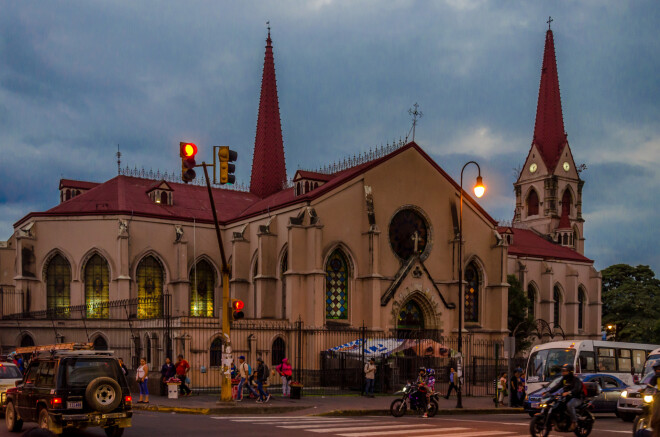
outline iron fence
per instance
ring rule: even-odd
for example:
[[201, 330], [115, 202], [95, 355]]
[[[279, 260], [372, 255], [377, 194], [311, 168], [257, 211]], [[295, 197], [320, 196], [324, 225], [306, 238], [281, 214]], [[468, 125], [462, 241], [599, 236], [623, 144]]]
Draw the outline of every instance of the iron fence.
[[[419, 367], [435, 369], [436, 390], [446, 393], [449, 383], [449, 370], [456, 367], [455, 354], [458, 348], [458, 339], [436, 330], [375, 330], [365, 326], [355, 327], [333, 324], [320, 327], [308, 326], [301, 319], [292, 323], [287, 321], [262, 319], [234, 321], [231, 332], [231, 345], [234, 362], [242, 355], [255, 370], [257, 357], [261, 357], [271, 371], [269, 390], [274, 393], [280, 392], [280, 377], [273, 371], [283, 358], [288, 358], [294, 369], [293, 379], [303, 384], [306, 394], [323, 394], [360, 393], [365, 385], [364, 364], [372, 357], [377, 362], [376, 391], [393, 392], [417, 376]], [[23, 345], [68, 342], [92, 342], [95, 348], [114, 350], [132, 370], [138, 367], [140, 358], [145, 358], [150, 366], [152, 392], [161, 391], [159, 371], [167, 356], [176, 361], [176, 355], [182, 354], [191, 365], [190, 373], [191, 387], [195, 393], [219, 393], [222, 379], [221, 362], [224, 339], [219, 318], [172, 316], [170, 295], [165, 295], [160, 299], [134, 299], [100, 304], [63, 307], [49, 310], [0, 316], [0, 347], [4, 353]], [[507, 368], [507, 362], [502, 356], [503, 345], [501, 341], [481, 339], [469, 334], [463, 337], [464, 394], [476, 396], [493, 395], [495, 391], [494, 380]]]

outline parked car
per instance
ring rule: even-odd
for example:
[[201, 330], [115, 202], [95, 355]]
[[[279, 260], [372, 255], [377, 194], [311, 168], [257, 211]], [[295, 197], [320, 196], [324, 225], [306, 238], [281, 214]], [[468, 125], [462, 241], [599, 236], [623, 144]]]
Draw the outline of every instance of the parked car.
[[6, 394], [6, 392], [8, 389], [16, 386], [16, 382], [22, 380], [22, 375], [19, 369], [15, 364], [8, 362], [0, 362], [0, 416], [4, 416], [4, 409]]
[[[595, 397], [591, 401], [592, 407], [591, 411], [595, 413], [617, 413], [617, 402], [622, 392], [627, 388], [626, 384], [614, 375], [598, 373], [599, 374], [576, 374], [584, 382], [595, 382], [599, 384], [601, 388], [601, 394]], [[541, 399], [547, 390], [547, 386], [527, 395], [524, 405], [524, 411], [528, 413], [532, 416], [541, 410], [539, 406]]]
[[628, 422], [632, 422], [636, 416], [642, 414], [643, 410], [643, 401], [644, 391], [654, 375], [653, 370], [643, 378], [639, 384], [630, 386], [622, 392], [617, 405], [617, 416], [623, 420]]
[[24, 422], [36, 422], [39, 427], [48, 429], [59, 435], [66, 429], [76, 428], [83, 429], [92, 426], [102, 427], [108, 437], [118, 437], [122, 435], [125, 428], [131, 426], [132, 414], [132, 400], [126, 379], [123, 374], [116, 358], [112, 357], [112, 352], [87, 350], [55, 350], [39, 352], [31, 361], [21, 382], [14, 387], [8, 389], [6, 394], [5, 421], [7, 428], [10, 432], [19, 432]]

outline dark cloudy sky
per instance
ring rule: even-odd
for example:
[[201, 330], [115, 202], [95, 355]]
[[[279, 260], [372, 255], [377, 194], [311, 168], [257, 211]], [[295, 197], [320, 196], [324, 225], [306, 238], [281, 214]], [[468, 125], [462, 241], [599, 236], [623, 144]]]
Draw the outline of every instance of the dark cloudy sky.
[[509, 1], [454, 0], [438, 1], [170, 1], [73, 1], [61, 2], [0, 0], [0, 143], [3, 177], [0, 187], [0, 240], [10, 237], [13, 223], [30, 211], [47, 209], [57, 204], [59, 177], [103, 182], [117, 174], [114, 154], [119, 143], [125, 165], [172, 171], [178, 167], [178, 141], [194, 141], [202, 148], [227, 144], [239, 151], [238, 178], [248, 183], [255, 130], [267, 21], [271, 21], [288, 176], [298, 168], [314, 168], [405, 136], [410, 128], [408, 109], [417, 101], [423, 113], [415, 140], [456, 178], [464, 161], [478, 159], [489, 190], [482, 203], [495, 218], [509, 220], [512, 216], [514, 171], [526, 158], [532, 137], [547, 17], [552, 15], [566, 130], [576, 163], [586, 163], [584, 198], [586, 252], [599, 269], [615, 263], [648, 264], [660, 271], [660, 234], [658, 227], [660, 176], [660, 36], [660, 4], [657, 0]]

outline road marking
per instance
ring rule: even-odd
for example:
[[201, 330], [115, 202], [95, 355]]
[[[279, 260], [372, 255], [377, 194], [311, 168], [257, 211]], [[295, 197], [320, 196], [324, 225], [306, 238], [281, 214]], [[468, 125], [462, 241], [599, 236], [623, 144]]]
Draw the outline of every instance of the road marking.
[[[432, 425], [426, 424], [412, 424], [390, 425], [364, 426], [365, 425], [354, 427], [345, 427], [349, 424], [347, 424], [343, 427], [337, 428], [315, 429], [310, 429], [307, 431], [318, 433], [342, 432], [347, 431], [371, 431], [381, 429], [397, 429], [406, 428], [408, 431], [405, 432], [412, 432], [417, 431], [410, 428], [427, 428]], [[434, 430], [438, 428], [432, 428]]]
[[[460, 434], [444, 434], [448, 431], [456, 431], [460, 430], [469, 431], [469, 428], [444, 428], [444, 429], [436, 427], [430, 428], [412, 430], [410, 425], [406, 425], [407, 429], [403, 430], [387, 431], [363, 432], [358, 432], [338, 434], [338, 436], [347, 437], [358, 437], [379, 436], [403, 434], [407, 435], [411, 435], [411, 433], [430, 432], [435, 432], [435, 435], [441, 435], [447, 437], [455, 437], [460, 436], [465, 437], [474, 435], [462, 433]], [[317, 430], [309, 430], [313, 432], [320, 432]], [[443, 434], [436, 434], [442, 430]], [[422, 437], [421, 435], [417, 436], [415, 437]], [[429, 426], [427, 425], [419, 425], [422, 426]]]
[[332, 418], [328, 419], [324, 418], [308, 418], [310, 419], [292, 418], [285, 419], [283, 418], [279, 419], [267, 418], [260, 419], [231, 419], [232, 422], [246, 422], [258, 424], [261, 423], [289, 423], [294, 422], [298, 423], [321, 422], [325, 422], [329, 423], [336, 422], [341, 422], [343, 419], [336, 419]]
[[[477, 437], [498, 436], [517, 437], [510, 435], [515, 432], [509, 431], [479, 431], [475, 432], [463, 427], [464, 432], [447, 434], [446, 430], [454, 430], [457, 428], [451, 428], [439, 429], [435, 428], [433, 434], [415, 434], [415, 437]], [[395, 432], [374, 432], [376, 433], [360, 433], [338, 434], [339, 436], [346, 437], [361, 437], [387, 435], [394, 434]], [[406, 432], [396, 432], [396, 433], [400, 434]], [[420, 431], [414, 430], [415, 433]]]
[[[291, 429], [316, 428], [320, 428], [328, 425], [333, 423], [321, 423], [311, 422], [313, 423], [308, 422], [303, 425], [299, 424], [293, 425], [289, 424], [288, 426], [282, 425], [278, 426], [278, 428]], [[359, 424], [369, 423], [373, 423], [382, 424], [382, 422], [375, 422], [372, 420], [356, 420], [344, 423], [348, 426], [348, 424], [354, 424], [361, 423]], [[334, 422], [339, 425], [339, 422]], [[344, 425], [343, 421], [341, 424]]]

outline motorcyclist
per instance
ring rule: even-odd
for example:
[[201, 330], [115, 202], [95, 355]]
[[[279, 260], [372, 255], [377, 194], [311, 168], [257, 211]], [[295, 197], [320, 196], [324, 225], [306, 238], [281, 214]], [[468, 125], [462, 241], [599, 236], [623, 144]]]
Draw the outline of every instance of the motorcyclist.
[[563, 391], [562, 396], [569, 398], [566, 405], [567, 407], [568, 414], [572, 422], [569, 431], [575, 430], [577, 426], [577, 416], [576, 409], [582, 404], [583, 388], [581, 380], [574, 375], [574, 366], [571, 364], [564, 364], [562, 367], [562, 378], [559, 391]]
[[658, 385], [660, 382], [660, 361], [657, 361], [653, 366], [654, 374], [651, 378], [649, 382], [649, 385], [654, 387], [658, 387]]
[[430, 391], [428, 387], [428, 376], [425, 367], [420, 367], [418, 377], [416, 381], [417, 386], [419, 394], [419, 398], [420, 402], [425, 402], [425, 412], [423, 416], [424, 418], [428, 418], [428, 412], [430, 404]]

